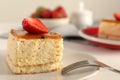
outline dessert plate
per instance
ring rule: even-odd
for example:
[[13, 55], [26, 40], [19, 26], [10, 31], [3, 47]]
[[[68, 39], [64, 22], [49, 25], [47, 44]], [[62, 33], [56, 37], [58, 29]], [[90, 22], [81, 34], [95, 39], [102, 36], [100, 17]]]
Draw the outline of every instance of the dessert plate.
[[88, 27], [84, 28], [79, 31], [79, 35], [91, 43], [98, 46], [107, 48], [112, 49], [120, 49], [120, 41], [110, 40], [109, 40], [98, 38], [98, 27], [89, 27], [87, 28]]
[[[99, 68], [97, 67], [88, 67], [80, 68], [73, 72], [69, 73], [70, 74], [63, 76], [62, 74], [61, 76], [61, 71], [58, 71], [46, 73], [33, 74], [23, 75], [12, 74], [7, 65], [6, 60], [7, 51], [6, 50], [6, 41], [4, 41], [0, 40], [0, 43], [2, 43], [1, 47], [2, 46], [4, 47], [0, 48], [0, 66], [1, 64], [0, 71], [0, 79], [3, 80], [71, 80], [84, 79], [88, 78], [94, 75], [98, 72]], [[95, 60], [95, 58], [89, 55], [80, 53], [81, 52], [70, 50], [72, 49], [66, 48], [66, 45], [63, 53], [63, 67], [64, 67], [72, 63], [84, 60]]]

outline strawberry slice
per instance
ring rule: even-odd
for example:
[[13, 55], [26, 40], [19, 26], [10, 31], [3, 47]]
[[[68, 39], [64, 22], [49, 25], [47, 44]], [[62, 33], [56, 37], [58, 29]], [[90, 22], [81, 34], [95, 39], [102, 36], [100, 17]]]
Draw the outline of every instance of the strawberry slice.
[[116, 12], [118, 13], [114, 13], [114, 16], [116, 20], [120, 21], [120, 12]]
[[41, 34], [48, 33], [50, 31], [41, 21], [36, 18], [24, 18], [24, 20], [22, 22], [23, 28], [28, 32], [32, 34], [36, 34], [43, 33]]

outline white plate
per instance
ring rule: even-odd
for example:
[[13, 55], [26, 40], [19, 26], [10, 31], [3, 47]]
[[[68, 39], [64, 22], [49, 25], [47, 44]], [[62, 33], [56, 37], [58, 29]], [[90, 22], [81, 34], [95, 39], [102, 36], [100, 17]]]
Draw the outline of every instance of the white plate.
[[81, 28], [83, 29], [79, 30], [78, 34], [82, 37], [87, 40], [91, 43], [92, 43], [101, 47], [103, 47], [111, 49], [120, 49], [120, 41], [113, 40], [103, 39], [99, 38], [98, 35], [99, 28], [97, 27], [88, 27], [84, 28]]
[[39, 19], [50, 29], [60, 26], [64, 25], [69, 24], [69, 18], [56, 18], [52, 19]]
[[[120, 41], [114, 40], [103, 39], [93, 36], [97, 34], [98, 36], [98, 33], [92, 34], [90, 34], [90, 31], [89, 33], [90, 35], [86, 34], [83, 30], [89, 30], [87, 29], [91, 30], [89, 29], [95, 29], [93, 28], [99, 29], [95, 27], [87, 28], [87, 27], [80, 30], [78, 31], [80, 32], [78, 32], [80, 36], [88, 40], [94, 41], [107, 44], [116, 45], [120, 45]], [[92, 30], [91, 31], [92, 33]]]
[[[1, 64], [0, 69], [0, 79], [3, 80], [71, 80], [84, 79], [88, 78], [94, 75], [98, 72], [98, 68], [94, 67], [91, 67], [81, 68], [76, 71], [72, 72], [74, 73], [69, 73], [69, 75], [63, 76], [62, 76], [60, 71], [51, 72], [47, 73], [32, 74], [26, 75], [18, 75], [12, 74], [8, 68], [6, 61], [6, 49], [0, 48], [0, 66]], [[78, 61], [87, 60], [95, 60], [95, 58], [89, 55], [80, 53], [80, 52], [75, 51], [65, 48], [63, 54], [63, 67], [64, 67], [70, 64]], [[1, 42], [3, 43], [0, 39], [0, 44]]]

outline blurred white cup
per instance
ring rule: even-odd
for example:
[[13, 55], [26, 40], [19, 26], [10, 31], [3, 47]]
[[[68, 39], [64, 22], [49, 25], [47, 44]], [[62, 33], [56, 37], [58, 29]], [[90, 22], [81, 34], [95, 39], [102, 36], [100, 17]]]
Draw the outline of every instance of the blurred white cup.
[[93, 15], [92, 11], [84, 9], [84, 3], [82, 2], [80, 2], [79, 6], [79, 10], [75, 12], [74, 11], [71, 15], [70, 22], [78, 27], [79, 29], [86, 26], [91, 26], [93, 23]]

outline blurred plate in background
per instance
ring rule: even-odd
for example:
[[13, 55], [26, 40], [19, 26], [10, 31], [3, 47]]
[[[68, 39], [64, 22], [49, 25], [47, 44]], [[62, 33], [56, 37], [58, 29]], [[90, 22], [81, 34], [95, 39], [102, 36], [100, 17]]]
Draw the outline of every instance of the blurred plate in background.
[[113, 49], [120, 49], [120, 41], [110, 40], [98, 38], [98, 29], [99, 31], [98, 27], [85, 27], [87, 28], [83, 28], [79, 31], [79, 35], [84, 38], [91, 43], [96, 45], [102, 47]]

